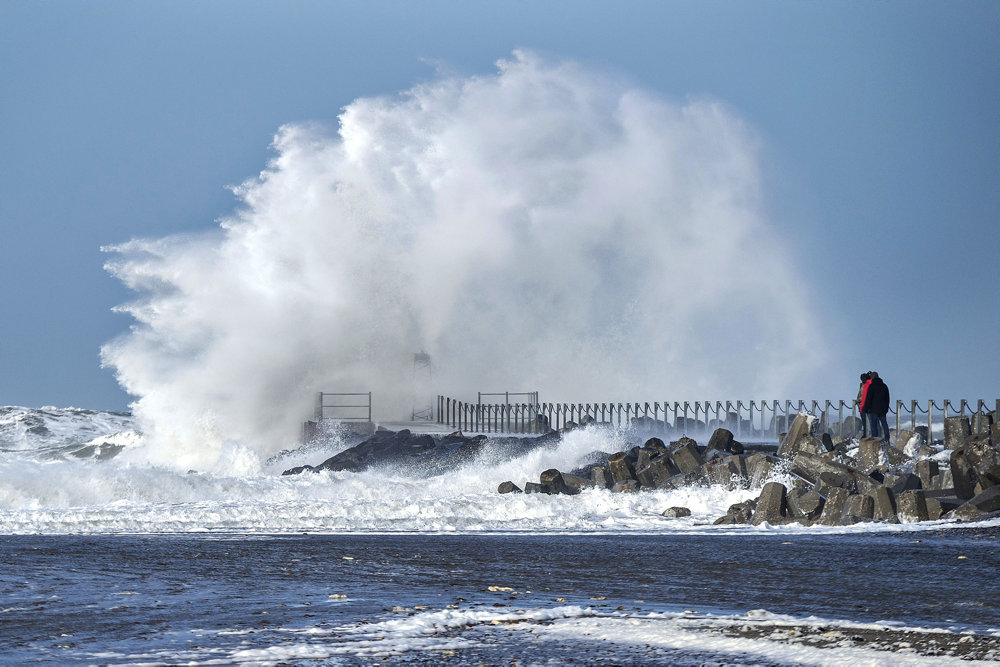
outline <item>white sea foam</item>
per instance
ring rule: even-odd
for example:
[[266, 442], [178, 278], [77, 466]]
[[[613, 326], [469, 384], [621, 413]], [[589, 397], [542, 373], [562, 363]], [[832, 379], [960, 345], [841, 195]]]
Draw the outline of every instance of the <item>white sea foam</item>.
[[[276, 156], [261, 175], [236, 189], [242, 207], [210, 234], [126, 242], [110, 249], [109, 270], [137, 293], [136, 301], [122, 307], [136, 319], [130, 331], [104, 348], [104, 359], [136, 401], [134, 410], [147, 437], [146, 460], [180, 469], [211, 470], [234, 442], [267, 457], [293, 442], [319, 391], [374, 391], [376, 416], [393, 420], [438, 393], [471, 398], [477, 391], [538, 390], [550, 401], [628, 400], [632, 397], [785, 395], [807, 393], [832, 346], [821, 334], [803, 276], [768, 219], [755, 133], [731, 109], [704, 98], [678, 104], [584, 66], [519, 51], [492, 76], [439, 78], [392, 97], [356, 100], [344, 109], [337, 131], [304, 124], [282, 127], [274, 142]], [[413, 354], [423, 350], [433, 359], [434, 387], [418, 388], [413, 377]]]
[[[567, 433], [554, 447], [538, 448], [519, 456], [500, 455], [487, 447], [482, 456], [437, 476], [419, 476], [405, 469], [383, 468], [360, 472], [324, 472], [282, 476], [282, 470], [306, 463], [315, 465], [343, 449], [348, 443], [334, 436], [263, 462], [247, 448], [236, 448], [227, 472], [182, 472], [171, 466], [155, 466], [129, 455], [142, 439], [125, 416], [90, 415], [90, 423], [74, 410], [5, 408], [38, 427], [45, 436], [25, 439], [19, 429], [7, 429], [0, 440], [0, 524], [7, 533], [131, 533], [220, 532], [282, 533], [432, 532], [453, 533], [551, 531], [571, 533], [668, 532], [844, 533], [930, 530], [950, 525], [942, 522], [894, 525], [874, 523], [843, 527], [759, 526], [718, 527], [711, 524], [733, 504], [758, 496], [759, 489], [693, 486], [676, 490], [625, 494], [592, 489], [575, 496], [496, 493], [499, 483], [510, 480], [521, 486], [547, 468], [566, 470], [587, 461], [594, 452], [618, 452], [636, 441], [636, 434], [605, 428], [583, 428]], [[660, 514], [674, 505], [690, 508], [692, 516], [669, 520]], [[123, 450], [115, 456], [102, 459], [91, 448], [109, 445]], [[791, 484], [788, 472], [778, 469], [772, 479]], [[94, 436], [95, 430], [108, 426], [127, 430]], [[998, 519], [979, 525], [998, 525]]]
[[[800, 618], [757, 610], [738, 615], [723, 615], [688, 611], [637, 613], [611, 611], [573, 605], [550, 607], [509, 608], [502, 610], [475, 608], [425, 610], [399, 610], [400, 616], [333, 627], [299, 627], [276, 630], [282, 641], [271, 645], [214, 652], [211, 658], [239, 662], [268, 663], [348, 657], [373, 659], [419, 652], [428, 657], [439, 651], [442, 658], [485, 645], [484, 630], [502, 628], [507, 634], [506, 643], [544, 659], [547, 645], [591, 651], [606, 645], [627, 657], [621, 646], [632, 645], [654, 663], [667, 656], [678, 663], [708, 655], [715, 661], [729, 655], [733, 662], [817, 665], [840, 664], [863, 665], [960, 665], [968, 662], [948, 655], [921, 655], [894, 641], [877, 648], [857, 645], [850, 636], [860, 630], [892, 630], [940, 638], [961, 638], [947, 629], [903, 626], [897, 623], [866, 623], [814, 617]], [[802, 628], [822, 639], [821, 645], [803, 640]], [[758, 636], [723, 632], [734, 627], [757, 632]], [[185, 657], [204, 661], [207, 656], [193, 652]], [[220, 637], [243, 633], [222, 631]], [[668, 651], [662, 654], [650, 653], [650, 649]]]

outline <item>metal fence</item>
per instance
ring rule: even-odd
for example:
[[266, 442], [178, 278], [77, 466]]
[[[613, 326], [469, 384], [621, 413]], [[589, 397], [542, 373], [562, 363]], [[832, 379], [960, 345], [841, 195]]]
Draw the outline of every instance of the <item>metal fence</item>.
[[[836, 436], [851, 437], [861, 429], [857, 400], [822, 401], [786, 400], [743, 401], [576, 403], [538, 403], [536, 391], [529, 394], [480, 394], [478, 402], [466, 402], [439, 395], [437, 403], [437, 422], [455, 429], [472, 432], [538, 433], [563, 428], [568, 424], [591, 420], [621, 428], [642, 428], [669, 433], [693, 434], [721, 427], [730, 429], [738, 439], [776, 441], [799, 412], [807, 412], [820, 418], [819, 428]], [[889, 410], [896, 429], [922, 430], [926, 427], [928, 440], [938, 439], [943, 432], [944, 419], [950, 416], [964, 415], [971, 417], [973, 432], [988, 429], [989, 419], [975, 417], [995, 412], [1000, 416], [1000, 399], [995, 399], [991, 405], [985, 401], [947, 400], [897, 401]], [[536, 402], [510, 403], [510, 396], [531, 395]], [[504, 403], [483, 403], [481, 398], [499, 395], [507, 397]]]
[[372, 421], [372, 392], [356, 393], [341, 393], [319, 392], [316, 405], [315, 417], [318, 422], [327, 419], [341, 421]]

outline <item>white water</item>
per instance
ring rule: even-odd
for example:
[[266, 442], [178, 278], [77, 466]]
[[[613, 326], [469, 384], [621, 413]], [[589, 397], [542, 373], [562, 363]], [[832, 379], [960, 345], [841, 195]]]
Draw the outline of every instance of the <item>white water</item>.
[[[869, 524], [843, 528], [761, 527], [720, 528], [710, 525], [733, 504], [759, 495], [759, 489], [728, 489], [722, 486], [686, 488], [682, 490], [620, 494], [590, 489], [575, 497], [531, 494], [498, 495], [495, 488], [507, 479], [521, 486], [547, 468], [572, 469], [594, 451], [614, 452], [625, 448], [637, 436], [600, 429], [585, 429], [569, 433], [555, 449], [539, 449], [512, 459], [483, 458], [443, 476], [420, 478], [389, 469], [358, 473], [328, 472], [283, 476], [280, 472], [298, 464], [318, 464], [347, 445], [335, 440], [310, 445], [263, 462], [248, 450], [227, 472], [181, 472], [170, 466], [155, 466], [131, 456], [142, 449], [142, 436], [134, 431], [128, 417], [101, 412], [84, 415], [74, 410], [3, 408], [0, 412], [0, 521], [4, 533], [154, 533], [218, 531], [265, 533], [314, 532], [495, 532], [548, 531], [592, 533], [737, 530], [857, 532], [940, 528], [940, 522], [896, 526]], [[112, 458], [98, 459], [86, 445], [120, 444], [123, 450]], [[692, 517], [666, 520], [660, 513], [672, 506], [689, 507]], [[104, 437], [93, 437], [94, 430], [106, 425], [115, 428]], [[44, 435], [28, 432], [24, 424], [44, 425]]]
[[[806, 395], [823, 372], [827, 350], [798, 261], [771, 227], [758, 137], [736, 113], [711, 99], [675, 102], [588, 67], [518, 52], [493, 75], [434, 79], [395, 96], [356, 100], [343, 109], [339, 128], [285, 125], [274, 139], [275, 158], [260, 175], [236, 189], [240, 209], [202, 235], [136, 240], [110, 247], [109, 271], [136, 292], [136, 301], [121, 307], [136, 320], [130, 331], [104, 347], [103, 358], [137, 400], [133, 408], [147, 440], [133, 456], [181, 470], [224, 469], [247, 449], [266, 457], [292, 444], [319, 391], [373, 391], [379, 419], [396, 419], [440, 393], [468, 399], [478, 391], [541, 391], [544, 400], [597, 401], [634, 397]], [[420, 350], [431, 354], [434, 386], [416, 386], [412, 356]]]

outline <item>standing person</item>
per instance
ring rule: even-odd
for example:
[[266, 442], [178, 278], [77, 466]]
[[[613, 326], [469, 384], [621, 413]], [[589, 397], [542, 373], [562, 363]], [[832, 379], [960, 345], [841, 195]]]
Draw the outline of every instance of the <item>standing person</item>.
[[881, 437], [885, 443], [889, 444], [889, 430], [886, 416], [889, 410], [890, 398], [889, 388], [879, 376], [877, 372], [871, 371], [871, 380], [865, 396], [865, 407], [868, 413], [871, 427], [871, 437]]
[[864, 403], [866, 391], [870, 381], [870, 372], [865, 372], [860, 375], [860, 383], [856, 401], [858, 408], [861, 421], [862, 438], [867, 437], [868, 427], [868, 420], [864, 410]]

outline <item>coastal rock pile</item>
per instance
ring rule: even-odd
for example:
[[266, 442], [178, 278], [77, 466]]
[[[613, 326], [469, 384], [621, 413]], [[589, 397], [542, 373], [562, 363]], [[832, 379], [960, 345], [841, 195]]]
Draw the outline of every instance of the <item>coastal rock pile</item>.
[[[760, 524], [849, 525], [862, 522], [908, 523], [941, 519], [970, 520], [1000, 516], [1000, 426], [991, 415], [949, 417], [945, 423], [944, 450], [938, 453], [927, 444], [921, 432], [898, 431], [894, 447], [877, 438], [835, 439], [828, 433], [816, 433], [818, 418], [802, 412], [793, 420], [774, 455], [760, 451], [749, 452], [726, 428], [717, 428], [704, 448], [687, 436], [668, 444], [653, 436], [643, 446], [607, 455], [606, 460], [566, 473], [552, 468], [541, 473], [538, 483], [527, 482], [524, 493], [575, 494], [586, 488], [600, 488], [618, 492], [671, 489], [694, 485], [724, 484], [730, 488], [762, 488], [758, 498], [734, 505], [715, 524]], [[792, 480], [789, 486], [769, 479], [776, 468], [788, 472]], [[513, 482], [506, 482], [497, 490], [502, 493], [521, 492]], [[669, 508], [664, 516], [683, 516], [682, 508]]]
[[459, 432], [444, 435], [416, 434], [406, 429], [398, 431], [378, 430], [370, 438], [331, 457], [316, 466], [304, 465], [285, 470], [282, 475], [300, 474], [304, 472], [337, 471], [359, 472], [374, 467], [384, 468], [389, 467], [405, 468], [410, 473], [431, 475], [445, 472], [474, 459], [489, 450], [497, 456], [516, 457], [537, 448], [556, 445], [561, 434], [555, 432], [541, 436], [528, 438], [514, 437], [489, 438], [485, 435], [467, 436]]

